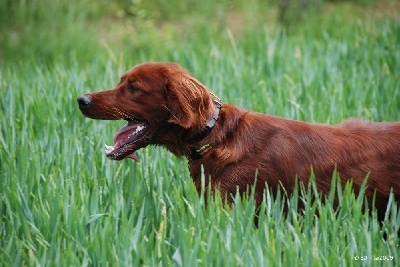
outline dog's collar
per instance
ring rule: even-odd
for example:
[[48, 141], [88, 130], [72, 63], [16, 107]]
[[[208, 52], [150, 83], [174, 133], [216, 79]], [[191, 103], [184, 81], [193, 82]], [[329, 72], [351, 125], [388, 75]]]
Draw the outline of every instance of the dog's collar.
[[196, 143], [204, 139], [211, 131], [215, 125], [217, 120], [218, 120], [221, 107], [221, 105], [219, 102], [215, 101], [214, 100], [214, 104], [216, 107], [214, 111], [213, 117], [208, 120], [207, 120], [205, 128], [200, 132], [192, 137], [191, 142], [192, 143]]
[[[206, 121], [206, 127], [199, 133], [192, 137], [191, 143], [196, 143], [204, 139], [211, 131], [215, 125], [219, 117], [219, 115], [222, 105], [218, 101], [214, 100], [214, 104], [216, 107], [214, 111], [213, 117]], [[204, 145], [200, 148], [192, 148], [189, 156], [191, 160], [196, 160], [201, 158], [205, 156], [212, 148], [218, 144], [218, 142], [212, 142], [214, 143]]]

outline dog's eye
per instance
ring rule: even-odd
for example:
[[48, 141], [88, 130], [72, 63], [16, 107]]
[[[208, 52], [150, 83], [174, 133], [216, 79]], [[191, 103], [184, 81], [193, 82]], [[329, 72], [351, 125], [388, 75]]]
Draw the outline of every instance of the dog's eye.
[[138, 91], [140, 89], [133, 83], [128, 83], [128, 89], [132, 92]]

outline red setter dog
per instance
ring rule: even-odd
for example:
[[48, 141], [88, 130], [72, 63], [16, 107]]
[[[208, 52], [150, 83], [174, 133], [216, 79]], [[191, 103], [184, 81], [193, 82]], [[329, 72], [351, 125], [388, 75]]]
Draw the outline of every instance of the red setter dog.
[[85, 117], [107, 120], [126, 120], [127, 124], [116, 133], [113, 146], [106, 146], [107, 157], [118, 161], [128, 157], [138, 160], [135, 151], [150, 144], [162, 145], [179, 157], [184, 156], [189, 159], [190, 173], [198, 190], [200, 190], [201, 165], [203, 166], [207, 184], [213, 189], [217, 188], [231, 201], [237, 191], [244, 193], [254, 182], [257, 175], [255, 198], [257, 205], [261, 204], [266, 183], [272, 190], [282, 185], [288, 193], [294, 188], [296, 177], [306, 185], [313, 168], [318, 189], [325, 194], [329, 193], [333, 171], [336, 167], [343, 183], [352, 178], [355, 192], [357, 193], [365, 177], [368, 176], [366, 195], [370, 203], [375, 196], [375, 204], [380, 219], [384, 218], [390, 192], [393, 191], [396, 201], [400, 202], [400, 122], [374, 123], [353, 120], [334, 126], [301, 122], [244, 110], [229, 104], [221, 105], [220, 100], [205, 86], [178, 65], [173, 63], [146, 63], [137, 66], [125, 73], [118, 84], [114, 89], [86, 94], [78, 98], [79, 108]]

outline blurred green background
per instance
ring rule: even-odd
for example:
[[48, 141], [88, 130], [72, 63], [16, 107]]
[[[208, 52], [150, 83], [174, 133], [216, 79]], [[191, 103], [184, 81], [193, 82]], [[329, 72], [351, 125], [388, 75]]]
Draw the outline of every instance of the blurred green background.
[[156, 57], [161, 60], [169, 54], [178, 53], [184, 49], [190, 49], [190, 45], [196, 46], [198, 50], [210, 52], [212, 45], [222, 46], [234, 41], [251, 45], [252, 35], [262, 35], [266, 38], [283, 29], [286, 32], [299, 38], [323, 38], [324, 34], [339, 36], [347, 33], [348, 28], [358, 24], [386, 20], [397, 20], [400, 8], [398, 1], [388, 0], [355, 0], [351, 1], [331, 0], [242, 0], [166, 1], [123, 0], [113, 1], [99, 0], [95, 2], [87, 0], [77, 1], [57, 1], [43, 0], [17, 1], [5, 0], [0, 3], [0, 33], [0, 59], [8, 61], [39, 59], [47, 64], [57, 61], [68, 62], [83, 62], [104, 57], [109, 57], [116, 61], [122, 56], [128, 59], [147, 60]]

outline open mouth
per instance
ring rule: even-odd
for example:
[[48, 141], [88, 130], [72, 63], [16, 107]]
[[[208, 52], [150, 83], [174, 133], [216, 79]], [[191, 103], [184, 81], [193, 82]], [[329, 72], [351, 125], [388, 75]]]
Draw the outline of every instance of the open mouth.
[[149, 130], [148, 124], [144, 122], [136, 120], [128, 120], [128, 123], [119, 130], [116, 134], [114, 138], [114, 146], [110, 146], [106, 145], [106, 154], [109, 159], [117, 160], [121, 160], [125, 158], [131, 158], [138, 162], [138, 157], [133, 153], [140, 148], [140, 142]]

